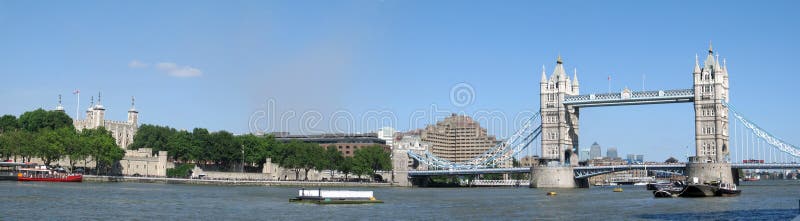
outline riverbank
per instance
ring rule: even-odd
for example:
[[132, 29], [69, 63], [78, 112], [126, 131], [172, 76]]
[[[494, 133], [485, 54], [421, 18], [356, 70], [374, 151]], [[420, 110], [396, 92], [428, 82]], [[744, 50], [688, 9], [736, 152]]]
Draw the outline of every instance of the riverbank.
[[216, 185], [233, 185], [256, 186], [274, 186], [297, 187], [400, 187], [397, 185], [393, 185], [390, 183], [377, 183], [355, 182], [330, 182], [308, 181], [279, 181], [257, 180], [221, 180], [199, 179], [168, 178], [148, 177], [113, 176], [84, 175], [83, 180], [86, 182], [126, 182], [149, 183], [182, 184]]

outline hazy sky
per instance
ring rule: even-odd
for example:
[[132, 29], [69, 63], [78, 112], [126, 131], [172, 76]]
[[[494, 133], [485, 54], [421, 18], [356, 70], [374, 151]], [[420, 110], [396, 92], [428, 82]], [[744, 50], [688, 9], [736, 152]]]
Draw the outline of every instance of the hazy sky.
[[[501, 116], [510, 119], [504, 123], [492, 123], [489, 117], [480, 120], [492, 133], [504, 138], [513, 132], [515, 116], [538, 111], [538, 82], [543, 64], [551, 74], [557, 54], [562, 54], [567, 71], [577, 67], [582, 93], [607, 93], [610, 74], [612, 92], [627, 87], [638, 90], [691, 88], [695, 53], [704, 58], [710, 40], [719, 54], [728, 61], [732, 102], [748, 117], [776, 135], [792, 143], [800, 143], [793, 126], [800, 124], [794, 90], [800, 82], [796, 69], [800, 21], [797, 1], [748, 2], [738, 3], [703, 1], [579, 1], [361, 1], [0, 1], [0, 114], [17, 114], [40, 107], [52, 109], [60, 93], [68, 114], [75, 115], [77, 96], [71, 93], [79, 88], [81, 115], [88, 106], [89, 98], [101, 92], [108, 119], [124, 120], [133, 95], [142, 123], [166, 125], [182, 129], [198, 127], [242, 133], [258, 130], [316, 133], [337, 130], [367, 132], [386, 124], [404, 130], [419, 128], [453, 112], [475, 115]], [[661, 105], [588, 108], [581, 111], [580, 146], [586, 148], [596, 141], [604, 147], [617, 146], [621, 155], [642, 152], [649, 161], [684, 156], [694, 139], [693, 108], [690, 103]], [[464, 87], [472, 94], [466, 97], [457, 96]]]

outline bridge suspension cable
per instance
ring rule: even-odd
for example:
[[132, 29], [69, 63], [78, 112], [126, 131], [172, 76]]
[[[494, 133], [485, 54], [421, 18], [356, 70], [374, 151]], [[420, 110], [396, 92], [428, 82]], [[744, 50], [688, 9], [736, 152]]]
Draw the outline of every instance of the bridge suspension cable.
[[533, 143], [541, 134], [541, 114], [538, 112], [524, 121], [521, 126], [511, 137], [489, 149], [482, 154], [474, 158], [461, 163], [452, 162], [438, 157], [426, 150], [420, 153], [409, 150], [408, 155], [421, 163], [428, 165], [430, 167], [442, 169], [472, 169], [497, 167], [504, 163], [509, 163], [513, 157], [521, 153]]
[[[738, 152], [734, 155], [742, 162], [755, 159], [773, 163], [778, 162], [786, 162], [791, 159], [796, 160], [800, 155], [800, 148], [785, 141], [773, 135], [757, 125], [737, 111], [730, 103], [723, 102], [724, 105], [728, 107], [728, 111], [735, 120], [730, 121], [730, 126], [733, 126], [734, 136], [730, 140], [734, 147], [730, 150], [736, 150], [738, 145]], [[777, 157], [775, 151], [778, 150]]]

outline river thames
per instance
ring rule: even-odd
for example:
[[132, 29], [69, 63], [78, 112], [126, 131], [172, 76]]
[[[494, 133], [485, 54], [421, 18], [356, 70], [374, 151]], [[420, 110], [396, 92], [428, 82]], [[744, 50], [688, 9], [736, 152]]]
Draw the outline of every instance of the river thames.
[[548, 197], [544, 194], [552, 189], [508, 188], [327, 188], [341, 189], [373, 190], [377, 198], [386, 201], [382, 204], [354, 205], [324, 205], [289, 203], [288, 199], [297, 194], [297, 188], [284, 187], [191, 185], [139, 183], [50, 183], [28, 182], [0, 182], [0, 191], [3, 202], [0, 208], [1, 220], [593, 220], [762, 220], [790, 220], [799, 215], [798, 204], [800, 200], [800, 180], [784, 181], [763, 181], [746, 183], [739, 187], [743, 190], [742, 196], [723, 198], [653, 198], [652, 194], [643, 187], [625, 186], [623, 193], [614, 193], [611, 188], [597, 187], [586, 189], [559, 189], [556, 197]]

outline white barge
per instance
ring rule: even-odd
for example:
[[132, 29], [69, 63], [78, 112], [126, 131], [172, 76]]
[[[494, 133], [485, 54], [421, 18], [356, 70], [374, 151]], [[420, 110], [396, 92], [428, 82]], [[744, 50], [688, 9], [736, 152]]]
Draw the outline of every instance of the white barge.
[[302, 189], [298, 191], [298, 196], [290, 199], [290, 202], [301, 202], [321, 204], [351, 204], [374, 203], [383, 203], [383, 201], [376, 199], [373, 195], [373, 191], [358, 191], [336, 190], [323, 190], [319, 189], [315, 190], [310, 190]]

